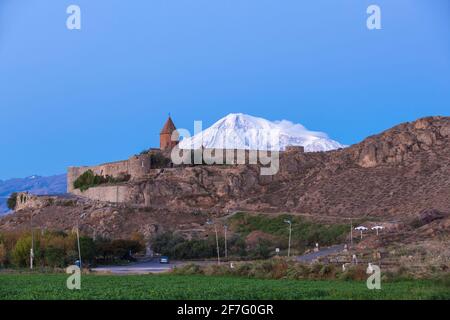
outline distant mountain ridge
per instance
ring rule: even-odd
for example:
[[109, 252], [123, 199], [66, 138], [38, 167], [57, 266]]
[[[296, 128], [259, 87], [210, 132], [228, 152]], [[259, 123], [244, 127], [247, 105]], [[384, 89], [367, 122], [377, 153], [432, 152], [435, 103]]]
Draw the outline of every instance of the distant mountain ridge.
[[273, 150], [280, 151], [284, 150], [289, 146], [303, 146], [306, 152], [328, 151], [347, 147], [336, 141], [329, 138], [327, 134], [322, 132], [310, 131], [300, 124], [295, 124], [287, 120], [273, 121], [240, 113], [232, 113], [219, 120], [210, 127], [192, 137], [184, 139], [180, 143], [180, 149], [197, 149], [202, 147], [206, 148], [229, 149], [262, 150]]
[[45, 177], [35, 175], [24, 178], [17, 178], [6, 180], [0, 180], [0, 215], [4, 214], [10, 210], [7, 207], [7, 200], [11, 193], [16, 192], [29, 192], [36, 195], [59, 194], [65, 193], [67, 189], [66, 174], [60, 174], [62, 175], [57, 175]]

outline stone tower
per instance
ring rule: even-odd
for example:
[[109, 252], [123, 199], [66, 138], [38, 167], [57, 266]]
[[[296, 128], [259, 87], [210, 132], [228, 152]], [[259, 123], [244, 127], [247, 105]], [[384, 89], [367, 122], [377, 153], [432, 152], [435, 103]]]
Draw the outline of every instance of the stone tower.
[[165, 150], [169, 150], [176, 146], [178, 143], [178, 138], [174, 141], [172, 141], [172, 133], [177, 130], [176, 129], [176, 128], [170, 116], [169, 116], [160, 133], [160, 149], [164, 151]]

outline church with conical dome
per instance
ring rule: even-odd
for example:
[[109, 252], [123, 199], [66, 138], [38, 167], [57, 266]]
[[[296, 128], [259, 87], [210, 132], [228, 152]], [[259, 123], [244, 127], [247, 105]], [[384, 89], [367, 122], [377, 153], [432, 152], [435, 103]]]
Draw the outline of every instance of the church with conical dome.
[[[169, 168], [173, 166], [170, 157], [171, 151], [179, 143], [179, 138], [176, 127], [172, 119], [169, 115], [160, 132], [160, 144], [159, 148], [151, 148], [133, 156], [126, 160], [111, 162], [93, 166], [69, 167], [67, 175], [68, 186], [67, 191], [74, 194], [81, 195], [95, 199], [95, 196], [89, 195], [97, 188], [91, 188], [90, 192], [82, 192], [74, 187], [74, 183], [81, 175], [90, 170], [93, 175], [105, 177], [113, 178], [117, 181], [126, 182], [130, 180], [139, 179], [145, 177], [150, 173], [152, 169], [156, 169]], [[107, 197], [109, 202], [120, 202], [120, 191], [115, 195]], [[118, 191], [124, 186], [117, 186]]]
[[171, 117], [170, 118], [170, 114], [160, 133], [160, 150], [165, 151], [170, 150], [175, 147], [178, 143], [178, 136], [176, 132], [176, 128]]

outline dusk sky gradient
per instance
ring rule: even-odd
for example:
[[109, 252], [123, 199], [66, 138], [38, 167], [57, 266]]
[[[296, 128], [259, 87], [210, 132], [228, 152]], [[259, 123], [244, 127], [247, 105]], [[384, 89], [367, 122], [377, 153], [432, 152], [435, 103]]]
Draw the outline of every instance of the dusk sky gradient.
[[[205, 128], [230, 112], [240, 112], [273, 120], [287, 119], [315, 131], [324, 131], [332, 138], [344, 144], [353, 144], [402, 122], [430, 115], [450, 115], [450, 0], [279, 0], [57, 0], [0, 0], [0, 179], [64, 173], [67, 166], [94, 164], [124, 159], [149, 147], [158, 146], [160, 130], [170, 111], [176, 126], [192, 130], [194, 120], [203, 120]], [[66, 8], [71, 4], [80, 5], [82, 12], [82, 31], [71, 31], [66, 28]], [[378, 4], [382, 11], [382, 30], [369, 31], [366, 27], [366, 9], [371, 4]]]

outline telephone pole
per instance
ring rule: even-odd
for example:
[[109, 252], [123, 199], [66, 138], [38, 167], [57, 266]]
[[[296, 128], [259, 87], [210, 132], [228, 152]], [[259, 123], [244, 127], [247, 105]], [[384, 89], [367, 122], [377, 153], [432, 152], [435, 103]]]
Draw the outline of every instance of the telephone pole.
[[350, 234], [351, 238], [351, 247], [353, 247], [353, 226], [352, 219], [350, 219], [351, 223], [351, 230]]
[[80, 244], [79, 229], [79, 225], [77, 222], [77, 231], [76, 229], [77, 239], [78, 251], [79, 257], [80, 269], [82, 268], [82, 264], [81, 253]]
[[291, 246], [291, 242], [292, 226], [292, 221], [290, 220], [285, 220], [285, 223], [289, 224], [289, 235], [288, 252], [288, 257], [290, 257]]
[[224, 228], [224, 233], [225, 249], [225, 259], [228, 260], [227, 247], [227, 231], [228, 227], [225, 223]]
[[30, 267], [31, 271], [33, 269], [34, 255], [34, 239], [33, 222], [33, 213], [31, 213], [30, 223], [31, 231], [31, 241], [30, 258]]
[[209, 225], [214, 225], [214, 229], [216, 238], [216, 244], [217, 256], [217, 260], [219, 266], [220, 264], [220, 252], [219, 248], [218, 233], [216, 224], [214, 223], [210, 220], [208, 220], [207, 223]]

